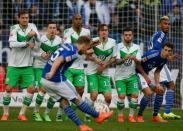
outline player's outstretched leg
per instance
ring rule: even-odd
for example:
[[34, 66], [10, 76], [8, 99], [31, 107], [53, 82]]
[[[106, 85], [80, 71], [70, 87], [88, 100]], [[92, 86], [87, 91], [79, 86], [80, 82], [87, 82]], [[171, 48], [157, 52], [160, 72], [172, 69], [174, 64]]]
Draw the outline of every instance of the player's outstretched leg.
[[75, 99], [71, 101], [74, 102], [82, 112], [86, 113], [94, 117], [96, 122], [99, 123], [103, 122], [105, 120], [110, 118], [111, 116], [112, 118], [113, 112], [114, 111], [106, 112], [97, 112], [94, 108], [90, 107], [87, 103], [78, 99]]
[[163, 100], [163, 95], [158, 93], [156, 93], [154, 104], [153, 114], [152, 121], [155, 122], [162, 122], [163, 123], [168, 121], [161, 119], [158, 115], [158, 113], [162, 104]]
[[[134, 119], [134, 114], [138, 105], [137, 100], [137, 98], [131, 98], [131, 100], [129, 104], [130, 110], [128, 120], [130, 122], [136, 122], [135, 117]], [[137, 96], [138, 96], [138, 95], [137, 94]]]
[[62, 98], [61, 103], [63, 107], [63, 109], [66, 115], [80, 128], [80, 131], [93, 131], [91, 130], [93, 129], [88, 126], [84, 124], [83, 123], [74, 111], [71, 107], [70, 105], [69, 107], [69, 104], [67, 100], [63, 99]]

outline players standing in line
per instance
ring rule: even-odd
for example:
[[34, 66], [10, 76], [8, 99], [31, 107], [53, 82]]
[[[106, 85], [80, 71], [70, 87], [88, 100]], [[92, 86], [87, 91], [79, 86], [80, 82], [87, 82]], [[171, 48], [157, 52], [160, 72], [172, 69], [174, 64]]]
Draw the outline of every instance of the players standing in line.
[[116, 53], [116, 43], [114, 39], [108, 37], [109, 31], [109, 29], [107, 25], [105, 24], [101, 24], [99, 27], [99, 37], [93, 38], [93, 40], [99, 40], [99, 45], [93, 47], [94, 54], [101, 60], [102, 64], [103, 65], [98, 65], [97, 63], [93, 61], [89, 61], [88, 64], [87, 70], [86, 70], [88, 86], [88, 91], [90, 94], [90, 98], [88, 101], [88, 103], [92, 106], [96, 100], [99, 92], [103, 94], [105, 99], [105, 103], [109, 106], [111, 102], [112, 97], [111, 92], [112, 91], [111, 87], [109, 71], [109, 66], [115, 61]]
[[[181, 117], [171, 112], [171, 108], [173, 104], [174, 98], [174, 93], [175, 87], [176, 87], [171, 75], [171, 73], [166, 64], [161, 71], [161, 77], [160, 75], [161, 80], [160, 80], [163, 84], [164, 82], [166, 87], [167, 85], [167, 90], [165, 98], [166, 100], [165, 109], [165, 113], [163, 115], [164, 118], [169, 119], [180, 119]], [[163, 45], [164, 45], [168, 38], [167, 39], [167, 35], [169, 30], [169, 18], [166, 16], [162, 16], [160, 20], [160, 30], [153, 34], [150, 44], [149, 48], [155, 50], [161, 50]], [[175, 54], [171, 56], [170, 57], [170, 61], [178, 56]]]
[[[47, 27], [47, 33], [41, 36], [39, 44], [38, 43], [36, 47], [35, 45], [32, 55], [33, 53], [34, 59], [33, 64], [34, 70], [35, 80], [37, 83], [38, 89], [38, 93], [36, 97], [36, 101], [34, 110], [33, 117], [35, 121], [42, 121], [42, 119], [39, 113], [39, 110], [40, 106], [42, 103], [46, 92], [45, 92], [44, 88], [40, 82], [42, 73], [42, 71], [45, 65], [51, 54], [52, 53], [57, 50], [62, 43], [62, 39], [58, 36], [56, 35], [57, 25], [55, 21], [49, 21]], [[48, 99], [47, 107], [45, 112], [43, 116], [44, 120], [47, 121], [51, 121], [47, 113], [47, 110], [49, 110], [49, 107], [53, 105], [54, 105], [54, 103], [52, 99]]]
[[18, 18], [19, 24], [17, 24], [11, 27], [9, 42], [11, 50], [11, 56], [8, 63], [7, 75], [6, 80], [6, 84], [7, 84], [5, 93], [3, 99], [3, 115], [1, 119], [2, 120], [8, 120], [9, 116], [9, 106], [11, 99], [11, 93], [13, 88], [16, 87], [18, 82], [20, 82], [20, 88], [22, 89], [27, 88], [27, 93], [24, 98], [23, 101], [23, 105], [20, 111], [18, 118], [18, 120], [27, 120], [26, 116], [25, 115], [27, 107], [30, 105], [33, 97], [34, 91], [34, 78], [32, 65], [33, 63], [33, 58], [31, 55], [31, 51], [34, 46], [34, 42], [39, 40], [39, 34], [35, 25], [30, 23], [29, 22], [29, 15], [27, 11], [22, 9], [19, 13]]
[[114, 76], [116, 88], [118, 95], [117, 107], [118, 111], [118, 122], [122, 122], [124, 121], [124, 117], [123, 113], [125, 106], [124, 102], [125, 98], [126, 95], [131, 97], [130, 103], [129, 104], [130, 110], [128, 118], [129, 123], [130, 122], [136, 122], [135, 117], [134, 119], [134, 114], [138, 104], [138, 97], [139, 91], [138, 82], [138, 78], [136, 74], [136, 62], [140, 62], [141, 58], [141, 56], [140, 47], [132, 42], [133, 38], [133, 33], [132, 29], [128, 28], [125, 28], [122, 35], [123, 39], [123, 41], [122, 42], [118, 44], [118, 48], [116, 61], [117, 67], [116, 65], [115, 76]]
[[87, 104], [86, 102], [82, 101], [82, 100], [80, 96], [77, 92], [74, 86], [67, 78], [64, 74], [65, 72], [72, 64], [77, 58], [78, 54], [82, 54], [92, 46], [90, 46], [91, 40], [86, 36], [81, 36], [76, 42], [72, 44], [68, 44], [66, 43], [61, 46], [58, 50], [53, 53], [44, 68], [41, 82], [45, 88], [46, 91], [55, 102], [60, 101], [62, 105], [64, 111], [68, 116], [76, 125], [80, 127], [80, 131], [92, 131], [92, 129], [86, 125], [82, 123], [82, 122], [78, 117], [74, 111], [70, 106], [68, 101], [70, 101], [77, 105], [77, 106], [81, 111], [89, 114], [93, 116], [94, 117], [96, 122], [100, 123], [113, 115], [113, 112], [106, 112], [100, 113], [96, 111]]
[[163, 99], [164, 89], [160, 83], [160, 73], [164, 66], [167, 62], [169, 57], [172, 55], [172, 51], [174, 47], [173, 43], [167, 42], [162, 46], [162, 49], [160, 50], [150, 50], [145, 53], [142, 57], [141, 64], [139, 67], [140, 63], [137, 67], [138, 71], [143, 74], [148, 74], [151, 70], [155, 69], [153, 77], [153, 79], [151, 79], [151, 85], [153, 85], [150, 90], [150, 88], [149, 85], [142, 75], [140, 73], [139, 75], [141, 87], [144, 94], [143, 98], [141, 99], [139, 113], [138, 111], [137, 121], [140, 122], [144, 122], [142, 115], [147, 105], [149, 100], [149, 96], [151, 95], [151, 89], [156, 93], [156, 98], [155, 98], [152, 121], [155, 122], [168, 122], [165, 120], [161, 119], [158, 115], [159, 110], [161, 106]]

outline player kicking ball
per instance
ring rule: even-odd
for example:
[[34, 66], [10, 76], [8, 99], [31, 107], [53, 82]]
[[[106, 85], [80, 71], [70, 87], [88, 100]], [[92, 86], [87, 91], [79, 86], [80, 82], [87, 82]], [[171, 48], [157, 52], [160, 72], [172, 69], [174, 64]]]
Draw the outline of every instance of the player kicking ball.
[[69, 101], [70, 101], [77, 105], [78, 109], [79, 109], [83, 112], [89, 114], [94, 117], [96, 122], [99, 123], [103, 122], [104, 120], [109, 118], [113, 115], [113, 111], [107, 112], [98, 112], [94, 109], [89, 106], [86, 102], [82, 101], [80, 97], [72, 83], [68, 81], [66, 77], [64, 76], [64, 72], [68, 69], [77, 58], [79, 53], [80, 54], [84, 54], [90, 48], [91, 39], [85, 36], [81, 36], [74, 44], [63, 44], [58, 50], [53, 53], [44, 68], [41, 81], [46, 91], [55, 102], [59, 100], [60, 100], [62, 106], [65, 113], [80, 129], [80, 131], [92, 131], [92, 129], [83, 123], [71, 107], [70, 108]]

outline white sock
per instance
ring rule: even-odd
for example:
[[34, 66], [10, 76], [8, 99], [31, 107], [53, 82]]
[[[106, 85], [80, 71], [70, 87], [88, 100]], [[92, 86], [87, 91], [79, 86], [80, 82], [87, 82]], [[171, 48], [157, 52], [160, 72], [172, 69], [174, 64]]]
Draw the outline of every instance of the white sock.
[[[9, 115], [9, 105], [4, 105], [3, 108], [3, 114], [5, 115]], [[6, 92], [5, 91], [4, 96], [8, 96], [11, 97], [11, 93]]]
[[[19, 115], [24, 115], [26, 111], [28, 106], [24, 104], [23, 104], [21, 109]], [[31, 99], [32, 99], [34, 94], [28, 93], [28, 91], [26, 97], [30, 98]]]
[[[126, 108], [124, 108], [120, 110], [118, 108], [118, 114], [122, 114], [123, 116], [124, 110]], [[117, 98], [119, 99], [117, 100], [121, 103], [124, 103], [124, 99]]]
[[[39, 112], [40, 106], [40, 105], [35, 102], [35, 105], [34, 112]], [[37, 92], [42, 96], [46, 95], [45, 94], [41, 92]]]

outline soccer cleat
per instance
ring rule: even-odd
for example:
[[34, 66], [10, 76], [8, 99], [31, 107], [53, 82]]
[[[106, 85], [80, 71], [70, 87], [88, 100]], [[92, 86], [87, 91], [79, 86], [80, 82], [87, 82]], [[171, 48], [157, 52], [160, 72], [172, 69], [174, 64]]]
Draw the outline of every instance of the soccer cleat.
[[137, 121], [135, 119], [134, 116], [129, 115], [128, 117], [128, 121], [133, 123]]
[[110, 116], [111, 118], [114, 113], [115, 112], [111, 111], [109, 112], [100, 112], [98, 117], [95, 118], [95, 122], [100, 123], [101, 123], [105, 120], [110, 118]]
[[79, 126], [80, 130], [81, 131], [93, 131], [91, 130], [93, 129], [88, 126], [84, 124], [83, 124]]
[[164, 123], [169, 122], [167, 121], [162, 119], [158, 116], [153, 116], [152, 119], [153, 122], [157, 122]]
[[173, 114], [175, 113], [169, 112], [171, 113], [164, 113], [163, 116], [164, 119], [181, 119], [181, 116], [177, 115]]
[[124, 118], [123, 114], [118, 114], [118, 119], [117, 117], [118, 122], [124, 122]]
[[27, 119], [25, 115], [23, 114], [18, 116], [18, 120], [23, 121], [27, 121]]
[[44, 113], [43, 117], [44, 121], [51, 122], [52, 121], [49, 116], [48, 114]]
[[33, 115], [33, 119], [36, 121], [43, 121], [39, 113], [38, 112], [34, 112]]
[[3, 114], [3, 116], [1, 118], [2, 121], [7, 121], [9, 119], [9, 115], [5, 114]]
[[160, 119], [164, 119], [163, 118], [159, 112], [158, 115], [160, 118]]
[[56, 120], [57, 122], [62, 121], [63, 121], [61, 114], [57, 114], [56, 116]]
[[90, 116], [89, 115], [85, 115], [84, 121], [87, 122], [91, 122]]
[[137, 119], [137, 122], [144, 122], [143, 116], [139, 115], [138, 115], [136, 119]]

